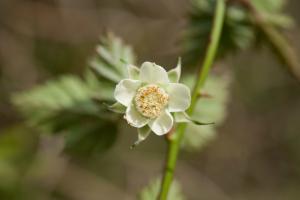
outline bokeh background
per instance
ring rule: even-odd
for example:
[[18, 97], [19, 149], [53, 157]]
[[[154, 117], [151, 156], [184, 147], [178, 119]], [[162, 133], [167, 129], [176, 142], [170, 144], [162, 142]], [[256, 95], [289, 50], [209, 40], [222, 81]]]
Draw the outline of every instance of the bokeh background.
[[[129, 147], [136, 137], [136, 130], [129, 128], [125, 123], [121, 125], [121, 131], [115, 145], [105, 153], [86, 158], [75, 158], [61, 152], [63, 144], [62, 138], [42, 134], [22, 126], [23, 118], [11, 102], [11, 95], [19, 91], [23, 91], [65, 74], [81, 74], [87, 66], [88, 59], [93, 55], [100, 36], [105, 34], [108, 30], [121, 37], [127, 43], [131, 45], [138, 56], [138, 64], [148, 59], [168, 68], [175, 66], [180, 52], [179, 44], [187, 23], [188, 1], [172, 0], [135, 1], [127, 0], [0, 0], [0, 174], [0, 198], [4, 200], [18, 199], [57, 200], [119, 200], [136, 199], [136, 194], [152, 180], [161, 175], [167, 145], [163, 139], [153, 135], [136, 149], [130, 151]], [[241, 51], [217, 63], [231, 74], [230, 93], [225, 121], [218, 129], [218, 136], [200, 151], [190, 153], [185, 151], [181, 153], [176, 173], [177, 178], [187, 199], [196, 200], [299, 200], [300, 193], [300, 84], [288, 75], [265, 47], [257, 51]], [[297, 49], [300, 45], [298, 24], [300, 19], [299, 7], [300, 2], [296, 0], [289, 0], [285, 11], [294, 18], [296, 25], [287, 35]]]

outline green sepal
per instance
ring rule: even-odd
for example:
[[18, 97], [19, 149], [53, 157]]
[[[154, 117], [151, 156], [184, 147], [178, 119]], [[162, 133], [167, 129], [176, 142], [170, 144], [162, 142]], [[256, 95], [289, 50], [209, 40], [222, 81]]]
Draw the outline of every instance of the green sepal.
[[129, 64], [125, 65], [127, 66], [128, 73], [128, 77], [131, 79], [138, 80], [140, 71], [139, 68], [136, 67], [136, 66]]
[[176, 112], [175, 114], [174, 112], [174, 117], [176, 122], [179, 123], [193, 123], [197, 125], [210, 125], [215, 123], [213, 122], [211, 122], [207, 123], [201, 122], [190, 117], [187, 113], [183, 112]]
[[116, 113], [124, 114], [126, 111], [126, 107], [120, 103], [118, 102], [115, 103], [111, 105], [109, 105], [105, 103], [104, 104], [107, 108], [109, 110]]
[[170, 81], [173, 82], [177, 82], [175, 83], [179, 82], [179, 81], [181, 74], [181, 59], [179, 56], [177, 66], [169, 71], [168, 72], [168, 76]]
[[143, 127], [138, 129], [138, 140], [135, 142], [134, 143], [130, 148], [132, 149], [134, 148], [147, 138], [151, 132], [151, 131], [150, 127], [146, 125], [146, 126]]

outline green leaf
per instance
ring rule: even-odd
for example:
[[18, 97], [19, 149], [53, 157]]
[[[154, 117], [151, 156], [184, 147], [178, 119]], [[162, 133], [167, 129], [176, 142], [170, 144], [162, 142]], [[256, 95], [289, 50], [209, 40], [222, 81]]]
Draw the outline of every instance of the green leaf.
[[261, 11], [270, 12], [268, 13], [280, 12], [284, 6], [286, 2], [285, 0], [255, 0], [251, 0], [251, 1], [255, 7], [257, 9]]
[[96, 48], [97, 54], [94, 58], [90, 60], [90, 65], [95, 74], [100, 77], [113, 82], [116, 83], [125, 78], [128, 77], [127, 64], [123, 63], [135, 64], [135, 56], [131, 47], [127, 45], [125, 45], [121, 39], [115, 36], [110, 32], [107, 37], [101, 38], [100, 43]]
[[[200, 126], [190, 123], [188, 125], [186, 133], [184, 137], [182, 146], [185, 150], [192, 151], [201, 149], [203, 146], [216, 137], [217, 131], [217, 127], [222, 124], [227, 114], [226, 110], [229, 93], [228, 87], [229, 83], [229, 78], [226, 76], [220, 76], [210, 75], [207, 81], [203, 90], [204, 92], [208, 92], [210, 96], [200, 96], [194, 113], [192, 117], [193, 119], [201, 121], [213, 121], [217, 125], [211, 126]], [[188, 85], [193, 86], [193, 80], [192, 76], [185, 76], [183, 82]]]
[[[157, 180], [152, 181], [147, 187], [143, 189], [139, 195], [139, 200], [156, 200], [158, 196], [160, 188], [160, 179], [155, 179]], [[179, 183], [175, 180], [172, 183], [167, 200], [184, 200], [187, 199], [183, 196], [181, 187]]]
[[[103, 126], [107, 123], [111, 123], [117, 118], [106, 110], [104, 106], [100, 106], [92, 100], [95, 96], [104, 100], [109, 99], [103, 95], [98, 95], [104, 87], [100, 82], [96, 82], [95, 77], [91, 74], [86, 75], [86, 81], [71, 75], [62, 77], [56, 80], [48, 81], [44, 85], [36, 87], [31, 90], [15, 94], [12, 98], [14, 104], [24, 116], [29, 125], [34, 127], [45, 133], [66, 133], [70, 135], [65, 138], [72, 141], [69, 137], [75, 137], [74, 140], [80, 135], [83, 137], [90, 136], [95, 136], [93, 145], [96, 145], [99, 137], [100, 130], [104, 131]], [[111, 140], [110, 136], [116, 134], [114, 129], [109, 129], [107, 135], [107, 140]], [[104, 141], [104, 136], [100, 139]], [[73, 141], [69, 144], [75, 144]], [[67, 146], [70, 150], [70, 145]], [[91, 146], [90, 148], [96, 148]]]
[[136, 66], [129, 64], [127, 64], [129, 78], [137, 80], [139, 77], [140, 70]]
[[94, 153], [104, 152], [112, 146], [116, 140], [117, 136], [117, 126], [112, 122], [103, 122], [99, 121], [96, 123], [88, 122], [84, 124], [78, 124], [78, 127], [74, 126], [72, 131], [66, 135], [65, 141], [66, 139], [65, 151], [72, 155], [81, 156], [85, 156], [90, 155]]
[[104, 63], [100, 60], [96, 58], [95, 58], [91, 60], [89, 64], [90, 64], [91, 68], [95, 73], [96, 74], [98, 74], [106, 78], [111, 81], [116, 82], [117, 82], [122, 79], [122, 78], [121, 74], [117, 74], [119, 73], [113, 70], [112, 68], [105, 63]]
[[43, 86], [38, 86], [28, 91], [18, 93], [12, 96], [12, 100], [14, 104], [27, 118], [30, 124], [34, 126], [38, 125], [42, 120], [51, 116], [57, 112], [63, 109], [70, 108], [80, 102], [88, 100], [92, 96], [92, 92], [84, 82], [80, 79], [74, 76], [64, 76], [59, 79], [46, 82]]
[[87, 86], [89, 87], [93, 94], [92, 93], [92, 97], [93, 99], [109, 101], [114, 101], [115, 99], [114, 100], [113, 92], [115, 88], [115, 84], [101, 80], [99, 80], [95, 74], [90, 70], [86, 70], [85, 74], [84, 75], [84, 80]]

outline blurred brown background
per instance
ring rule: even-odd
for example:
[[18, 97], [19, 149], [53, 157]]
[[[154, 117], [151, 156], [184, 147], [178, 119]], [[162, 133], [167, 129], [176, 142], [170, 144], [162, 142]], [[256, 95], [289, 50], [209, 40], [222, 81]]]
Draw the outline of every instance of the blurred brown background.
[[[300, 87], [273, 59], [267, 49], [262, 49], [258, 55], [251, 52], [241, 52], [237, 55], [226, 59], [224, 67], [234, 72], [227, 120], [219, 129], [219, 136], [202, 151], [195, 153], [182, 153], [179, 162], [176, 174], [182, 184], [183, 190], [189, 200], [300, 200]], [[187, 1], [173, 0], [138, 1], [130, 0], [0, 0], [0, 129], [4, 130], [20, 121], [20, 117], [10, 103], [10, 94], [30, 88], [47, 80], [68, 73], [80, 74], [86, 66], [86, 61], [93, 53], [100, 35], [110, 30], [133, 46], [138, 55], [140, 63], [147, 59], [168, 67], [175, 65], [179, 53], [178, 42], [186, 24]], [[39, 152], [34, 159], [34, 167], [27, 170], [24, 176], [24, 182], [31, 182], [29, 197], [35, 193], [36, 199], [98, 200], [123, 199], [135, 199], [137, 193], [152, 179], [160, 175], [165, 152], [165, 142], [160, 138], [153, 136], [134, 151], [130, 151], [128, 147], [136, 136], [134, 130], [125, 128], [112, 150], [94, 159], [92, 163], [76, 164], [66, 156], [59, 156], [61, 141], [45, 137], [39, 145]], [[300, 19], [299, 7], [300, 2], [296, 0], [289, 0], [287, 12], [295, 18], [297, 24]], [[297, 26], [288, 36], [296, 47], [300, 50], [299, 29]]]

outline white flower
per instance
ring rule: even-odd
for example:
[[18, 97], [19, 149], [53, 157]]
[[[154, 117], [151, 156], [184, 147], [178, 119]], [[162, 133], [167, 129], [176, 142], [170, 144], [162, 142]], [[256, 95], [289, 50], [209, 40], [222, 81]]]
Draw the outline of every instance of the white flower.
[[152, 130], [157, 135], [163, 135], [169, 132], [172, 128], [174, 123], [174, 119], [171, 113], [184, 112], [190, 105], [191, 100], [190, 89], [186, 86], [184, 84], [178, 83], [181, 71], [181, 65], [179, 60], [177, 67], [168, 72], [160, 66], [150, 62], [144, 62], [140, 69], [132, 65], [127, 65], [129, 78], [121, 80], [117, 85], [115, 89], [114, 96], [118, 103], [126, 107], [125, 118], [130, 125], [139, 129], [139, 141], [144, 140]]

